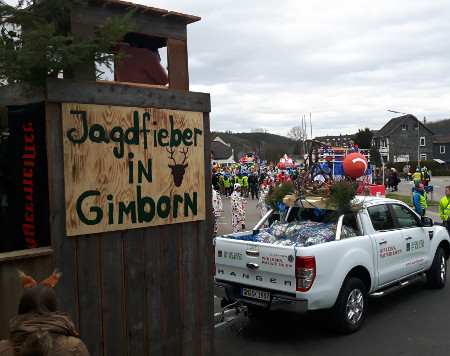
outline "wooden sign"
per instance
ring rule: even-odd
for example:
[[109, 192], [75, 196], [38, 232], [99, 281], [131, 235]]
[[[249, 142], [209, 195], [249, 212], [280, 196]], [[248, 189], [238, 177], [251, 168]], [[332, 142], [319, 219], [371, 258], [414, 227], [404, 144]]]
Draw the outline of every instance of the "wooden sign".
[[62, 114], [64, 149], [65, 199], [67, 236], [69, 236], [185, 222], [205, 219], [205, 190], [203, 113], [197, 112], [69, 103], [62, 103]]

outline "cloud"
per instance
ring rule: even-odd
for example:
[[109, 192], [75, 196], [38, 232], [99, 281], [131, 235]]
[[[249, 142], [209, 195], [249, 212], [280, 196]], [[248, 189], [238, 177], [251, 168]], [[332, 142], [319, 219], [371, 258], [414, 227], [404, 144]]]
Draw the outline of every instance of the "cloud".
[[287, 0], [227, 0], [139, 0], [141, 4], [202, 17], [201, 21], [188, 25], [189, 78], [191, 90], [211, 93], [211, 130], [249, 131], [255, 128], [264, 128], [273, 133], [286, 134], [291, 127], [300, 125], [303, 116], [311, 117], [314, 136], [329, 134], [350, 134], [364, 128], [379, 129], [394, 116], [388, 109], [406, 112], [431, 121], [450, 117], [450, 42], [447, 37], [450, 32], [450, 4], [447, 0], [423, 1], [415, 0], [379, 1], [349, 0], [295, 1]]

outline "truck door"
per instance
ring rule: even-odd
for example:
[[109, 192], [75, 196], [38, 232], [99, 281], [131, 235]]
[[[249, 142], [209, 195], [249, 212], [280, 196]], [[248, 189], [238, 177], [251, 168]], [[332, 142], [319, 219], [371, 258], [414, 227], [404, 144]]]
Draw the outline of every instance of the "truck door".
[[420, 218], [412, 211], [408, 207], [398, 204], [391, 204], [393, 211], [398, 221], [399, 229], [400, 227], [405, 243], [405, 274], [408, 275], [418, 272], [424, 269], [428, 259], [428, 254], [430, 247], [430, 240], [428, 230], [421, 226]]
[[400, 230], [396, 229], [392, 215], [386, 204], [381, 204], [372, 207], [368, 207], [368, 211], [374, 231], [374, 238], [376, 243], [377, 255], [376, 257], [378, 270], [378, 284], [381, 286], [404, 276], [405, 271], [404, 258], [404, 239]]

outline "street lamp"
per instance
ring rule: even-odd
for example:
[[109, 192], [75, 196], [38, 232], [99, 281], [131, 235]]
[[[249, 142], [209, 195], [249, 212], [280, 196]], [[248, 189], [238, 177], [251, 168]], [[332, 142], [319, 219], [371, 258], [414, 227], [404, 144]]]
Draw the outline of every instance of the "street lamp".
[[[419, 131], [420, 127], [420, 123], [418, 119], [416, 118], [418, 125], [418, 159], [418, 166], [420, 170], [420, 135]], [[405, 113], [404, 112], [400, 112], [391, 110], [386, 110], [389, 112], [401, 114], [407, 115], [411, 115], [415, 117], [414, 115]]]

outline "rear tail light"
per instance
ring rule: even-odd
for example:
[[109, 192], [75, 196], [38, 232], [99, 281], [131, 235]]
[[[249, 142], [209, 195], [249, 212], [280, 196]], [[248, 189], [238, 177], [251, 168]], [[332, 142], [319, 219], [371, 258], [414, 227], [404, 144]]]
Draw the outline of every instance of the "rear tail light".
[[314, 255], [309, 257], [296, 257], [296, 291], [308, 291], [311, 287], [314, 281], [316, 274], [316, 264]]

